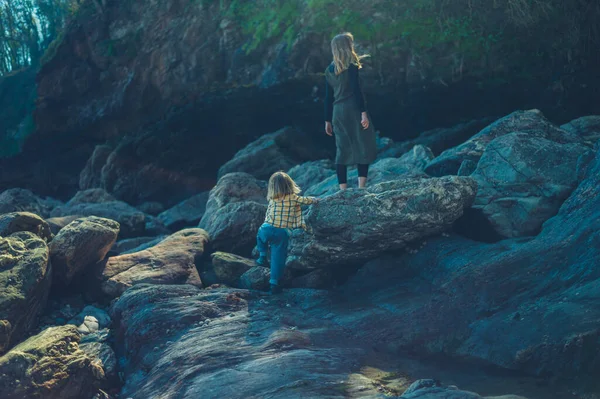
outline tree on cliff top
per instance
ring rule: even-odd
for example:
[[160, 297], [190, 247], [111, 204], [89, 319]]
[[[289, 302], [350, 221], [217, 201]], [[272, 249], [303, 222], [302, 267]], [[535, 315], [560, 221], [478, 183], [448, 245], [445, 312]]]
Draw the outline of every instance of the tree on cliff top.
[[59, 35], [64, 25], [67, 16], [74, 12], [79, 4], [79, 0], [0, 0], [0, 76], [5, 75], [13, 71], [32, 65], [37, 65], [45, 49], [55, 37]]

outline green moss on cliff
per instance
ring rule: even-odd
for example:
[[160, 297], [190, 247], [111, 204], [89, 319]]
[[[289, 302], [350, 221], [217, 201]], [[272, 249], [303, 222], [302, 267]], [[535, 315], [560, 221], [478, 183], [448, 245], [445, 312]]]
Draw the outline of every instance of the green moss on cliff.
[[[463, 0], [376, 0], [369, 2], [357, 0], [259, 0], [251, 2], [240, 0], [202, 0], [205, 5], [218, 3], [222, 13], [237, 22], [249, 38], [244, 48], [248, 53], [259, 49], [264, 42], [277, 40], [291, 46], [299, 35], [314, 33], [330, 36], [345, 31], [352, 31], [362, 43], [368, 43], [374, 57], [378, 51], [389, 51], [418, 57], [424, 64], [436, 62], [440, 57], [453, 58], [452, 66], [458, 74], [476, 62], [489, 65], [508, 63], [517, 56], [545, 67], [553, 59], [574, 59], [577, 52], [590, 51], [592, 44], [600, 44], [600, 29], [595, 28], [592, 15], [600, 16], [600, 6], [589, 6], [582, 0], [565, 3], [561, 0], [499, 0], [492, 3]], [[585, 46], [580, 45], [585, 41], [589, 43]]]

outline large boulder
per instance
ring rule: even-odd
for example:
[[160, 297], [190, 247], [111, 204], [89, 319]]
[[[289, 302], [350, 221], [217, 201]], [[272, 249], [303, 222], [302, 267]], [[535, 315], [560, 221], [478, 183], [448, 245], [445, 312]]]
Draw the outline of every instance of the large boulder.
[[378, 156], [381, 159], [389, 157], [397, 157], [411, 150], [414, 146], [421, 145], [430, 148], [433, 153], [437, 156], [446, 150], [462, 144], [488, 125], [494, 121], [488, 117], [483, 119], [475, 120], [457, 125], [449, 128], [439, 128], [423, 132], [413, 139], [399, 142], [394, 142], [388, 138], [381, 138], [381, 147]]
[[84, 272], [86, 268], [102, 261], [115, 242], [119, 232], [119, 223], [112, 220], [91, 216], [74, 221], [60, 231], [50, 244], [50, 255], [53, 268], [53, 278], [56, 283], [67, 285], [78, 275]]
[[231, 285], [237, 283], [240, 277], [257, 264], [252, 260], [239, 256], [222, 252], [216, 252], [211, 255], [211, 260], [212, 268], [218, 281], [222, 283]]
[[460, 145], [445, 151], [431, 162], [425, 170], [431, 176], [457, 175], [463, 161], [471, 161], [478, 162], [488, 144], [497, 138], [510, 133], [517, 132], [526, 133], [536, 137], [543, 138], [559, 143], [582, 143], [583, 141], [577, 134], [561, 129], [549, 122], [539, 110], [531, 110], [527, 111], [517, 111], [497, 121], [485, 128], [466, 142]]
[[600, 116], [596, 115], [592, 115], [579, 118], [561, 126], [561, 129], [565, 130], [578, 135], [586, 142], [590, 144], [597, 143], [600, 138]]
[[10, 235], [13, 233], [23, 231], [30, 231], [46, 241], [50, 241], [53, 236], [49, 224], [37, 215], [27, 212], [15, 212], [6, 214], [0, 215], [0, 237], [5, 237]]
[[58, 327], [51, 327], [28, 339], [17, 346], [0, 358], [0, 396], [4, 399], [31, 399], [35, 398], [54, 399], [71, 399], [92, 398], [97, 392], [104, 379], [104, 372], [101, 361], [88, 355], [80, 349], [79, 344], [81, 337], [76, 328], [69, 325]]
[[267, 180], [274, 173], [278, 171], [285, 171], [300, 163], [327, 157], [327, 153], [318, 147], [313, 141], [309, 135], [302, 133], [291, 127], [286, 127], [274, 133], [264, 135], [241, 150], [228, 162], [219, 169], [218, 177], [220, 178], [230, 173], [239, 172], [244, 172], [252, 175], [258, 179]]
[[209, 239], [208, 234], [202, 229], [186, 229], [172, 235], [156, 245], [138, 252], [118, 256], [110, 257], [100, 271], [101, 285], [102, 291], [108, 296], [113, 298], [119, 296], [129, 287], [142, 283], [167, 284], [192, 284], [201, 288], [202, 284], [196, 266], [200, 262]]
[[580, 144], [561, 144], [524, 133], [513, 133], [498, 138], [490, 143], [484, 152], [472, 177], [477, 181], [478, 191], [473, 208], [480, 210], [490, 222], [495, 231], [504, 237], [517, 237], [537, 234], [545, 221], [556, 214], [563, 202], [578, 185], [578, 169], [584, 168], [589, 160], [591, 153], [588, 148]]
[[245, 173], [231, 173], [220, 178], [216, 186], [210, 192], [206, 207], [205, 215], [209, 215], [220, 208], [230, 203], [238, 202], [251, 201], [263, 204], [266, 204], [267, 186], [266, 182], [256, 179], [252, 175]]
[[230, 203], [211, 214], [206, 214], [199, 225], [199, 227], [204, 229], [210, 234], [211, 240], [211, 246], [214, 250], [234, 253], [243, 256], [249, 256], [256, 243], [256, 235], [259, 228], [264, 223], [267, 206], [251, 201]]
[[260, 266], [255, 266], [250, 269], [240, 276], [239, 283], [239, 287], [242, 288], [252, 290], [267, 290], [270, 286], [270, 269], [266, 267]]
[[66, 206], [74, 206], [80, 204], [103, 203], [116, 201], [117, 199], [112, 195], [107, 192], [101, 188], [93, 188], [79, 191], [66, 203]]
[[0, 214], [16, 212], [30, 212], [42, 217], [48, 217], [53, 208], [60, 204], [56, 201], [51, 199], [43, 199], [37, 196], [29, 190], [16, 188], [6, 190], [0, 194]]
[[[397, 158], [385, 158], [377, 160], [369, 169], [368, 185], [371, 186], [383, 182], [396, 180], [400, 178], [413, 177], [425, 177], [427, 176], [423, 171], [426, 165], [433, 159], [433, 155], [430, 150], [426, 147], [418, 145], [408, 152]], [[306, 191], [306, 195], [315, 196], [325, 196], [333, 194], [340, 190], [336, 174], [334, 174], [320, 183], [312, 186]], [[352, 188], [357, 187], [358, 171], [354, 168], [348, 172], [348, 187]]]
[[289, 253], [288, 262], [292, 267], [301, 269], [326, 268], [347, 264], [356, 264], [386, 252], [401, 249], [409, 242], [445, 231], [462, 215], [465, 208], [470, 207], [475, 197], [477, 187], [474, 179], [459, 177], [447, 177], [434, 179], [419, 178], [396, 180], [378, 184], [365, 190], [348, 190], [323, 199], [307, 213], [306, 221], [312, 234], [295, 231]]
[[69, 216], [53, 217], [46, 219], [52, 233], [52, 234], [56, 235], [62, 229], [75, 220], [82, 218], [84, 216], [78, 215], [67, 215]]
[[72, 206], [64, 206], [55, 208], [52, 212], [52, 218], [75, 215], [86, 216], [95, 216], [116, 221], [120, 224], [120, 238], [126, 238], [139, 237], [144, 235], [146, 231], [146, 224], [150, 218], [149, 216], [122, 201], [111, 201], [113, 202], [90, 203], [79, 203]]
[[0, 237], [0, 353], [4, 352], [15, 342], [23, 338], [28, 331], [36, 324], [37, 317], [44, 307], [50, 288], [51, 278], [48, 249], [45, 241], [34, 234], [29, 232], [19, 232], [7, 237]]
[[245, 173], [233, 173], [224, 176], [211, 191], [204, 216], [200, 222], [199, 227], [206, 230], [210, 235], [212, 248], [218, 251], [229, 252], [244, 256], [249, 256], [255, 244], [256, 234], [265, 217], [267, 206], [266, 196], [267, 190], [265, 182], [260, 181]]
[[205, 212], [210, 192], [203, 192], [187, 199], [169, 209], [164, 211], [158, 215], [158, 219], [168, 228], [174, 231], [187, 227], [194, 226], [198, 224], [202, 218]]
[[[397, 351], [409, 350], [421, 353], [440, 354], [541, 376], [557, 376], [595, 382], [600, 371], [600, 309], [597, 305], [600, 294], [600, 269], [596, 268], [600, 254], [598, 242], [598, 221], [600, 217], [600, 154], [597, 154], [584, 179], [559, 210], [558, 214], [545, 223], [539, 235], [530, 239], [512, 239], [493, 244], [478, 243], [461, 237], [437, 238], [430, 240], [422, 250], [401, 255], [391, 255], [365, 265], [344, 287], [343, 297], [350, 300], [345, 305], [348, 311], [374, 306], [380, 309], [366, 314], [363, 320], [354, 322], [354, 330], [374, 345], [381, 345]], [[372, 327], [384, 322], [389, 333], [376, 339]]]
[[87, 162], [84, 169], [80, 172], [79, 185], [80, 190], [85, 190], [93, 188], [101, 188], [102, 186], [101, 172], [108, 158], [112, 151], [111, 147], [107, 145], [97, 145], [95, 148], [91, 156]]
[[312, 161], [297, 165], [290, 169], [287, 173], [305, 193], [312, 187], [335, 175], [336, 174], [335, 165], [332, 160], [319, 160], [317, 161]]

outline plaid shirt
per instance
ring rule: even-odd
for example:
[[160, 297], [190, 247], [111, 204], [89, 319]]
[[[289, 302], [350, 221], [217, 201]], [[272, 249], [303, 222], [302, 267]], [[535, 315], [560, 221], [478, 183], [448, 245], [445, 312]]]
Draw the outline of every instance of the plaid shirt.
[[277, 200], [270, 200], [267, 210], [265, 222], [266, 223], [278, 228], [290, 229], [301, 228], [306, 229], [306, 226], [302, 217], [301, 205], [309, 205], [316, 202], [314, 198], [310, 197], [303, 197], [295, 195], [289, 195]]

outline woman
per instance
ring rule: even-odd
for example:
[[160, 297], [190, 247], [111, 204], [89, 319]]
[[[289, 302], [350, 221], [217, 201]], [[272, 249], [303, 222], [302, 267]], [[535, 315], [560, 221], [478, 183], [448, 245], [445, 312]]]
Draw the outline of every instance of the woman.
[[354, 47], [354, 39], [351, 33], [344, 33], [334, 37], [331, 43], [333, 62], [325, 71], [326, 85], [325, 112], [325, 131], [327, 135], [331, 136], [335, 133], [337, 151], [336, 156], [336, 168], [340, 190], [345, 190], [347, 186], [347, 165], [358, 165], [358, 187], [363, 189], [366, 185], [369, 165], [376, 159], [377, 152], [375, 131], [369, 120], [364, 99], [359, 80], [359, 71], [362, 67], [361, 60], [365, 56], [358, 56]]

